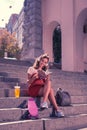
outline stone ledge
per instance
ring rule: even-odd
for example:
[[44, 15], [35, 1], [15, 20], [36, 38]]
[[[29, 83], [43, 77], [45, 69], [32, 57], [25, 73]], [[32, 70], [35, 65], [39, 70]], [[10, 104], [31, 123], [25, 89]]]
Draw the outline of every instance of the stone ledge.
[[[14, 104], [13, 107], [9, 108], [5, 107], [7, 108], [4, 108], [0, 109], [0, 122], [14, 121], [19, 120], [27, 120], [28, 118], [28, 112], [27, 103], [27, 99], [26, 101], [21, 103], [17, 108], [14, 108]], [[68, 106], [70, 107], [60, 107], [60, 108], [64, 113], [65, 117], [80, 115], [84, 113], [87, 113], [87, 104], [84, 104], [84, 106], [80, 104], [81, 105], [77, 104], [79, 105]], [[50, 106], [49, 109], [45, 109], [44, 111], [40, 111], [39, 109], [39, 116], [40, 120], [42, 118], [49, 118], [51, 113], [52, 113], [52, 109]]]
[[64, 118], [44, 118], [36, 120], [29, 120], [19, 121], [11, 122], [1, 123], [0, 126], [0, 130], [31, 130], [29, 129], [36, 130], [76, 130], [81, 128], [85, 126], [86, 128], [87, 124], [87, 115], [81, 115], [77, 116], [73, 116]]

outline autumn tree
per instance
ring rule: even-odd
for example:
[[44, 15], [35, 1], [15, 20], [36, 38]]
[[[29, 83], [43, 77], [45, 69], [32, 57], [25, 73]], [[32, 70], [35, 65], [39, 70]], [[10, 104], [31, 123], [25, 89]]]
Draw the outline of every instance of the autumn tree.
[[17, 41], [15, 37], [15, 33], [12, 33], [12, 34], [5, 29], [0, 29], [0, 57], [4, 57], [4, 52], [7, 52], [8, 54], [8, 56], [13, 57], [17, 57], [17, 54], [18, 56], [20, 52], [20, 48], [18, 46]]

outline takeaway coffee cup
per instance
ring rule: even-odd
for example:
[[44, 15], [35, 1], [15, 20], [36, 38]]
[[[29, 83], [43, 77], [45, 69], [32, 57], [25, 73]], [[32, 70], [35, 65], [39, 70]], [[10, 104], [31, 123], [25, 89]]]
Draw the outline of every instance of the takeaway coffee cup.
[[18, 98], [20, 97], [20, 86], [14, 86], [15, 97]]

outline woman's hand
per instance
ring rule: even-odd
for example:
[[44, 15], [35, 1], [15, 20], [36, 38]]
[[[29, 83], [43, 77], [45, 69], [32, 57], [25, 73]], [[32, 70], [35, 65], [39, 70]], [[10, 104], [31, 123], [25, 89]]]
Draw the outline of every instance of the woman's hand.
[[46, 78], [46, 75], [44, 71], [42, 70], [38, 70], [38, 74], [39, 78], [44, 79]]
[[34, 73], [33, 75], [28, 74], [28, 80], [27, 81], [29, 85], [30, 86], [34, 80], [38, 78], [38, 73]]
[[38, 73], [34, 73], [32, 76], [33, 81], [34, 80], [38, 78], [38, 76], [39, 78]]

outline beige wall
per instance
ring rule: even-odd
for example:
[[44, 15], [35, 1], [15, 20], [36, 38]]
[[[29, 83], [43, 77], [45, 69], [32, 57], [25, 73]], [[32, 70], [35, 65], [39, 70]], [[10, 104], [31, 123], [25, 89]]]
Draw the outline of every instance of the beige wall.
[[42, 14], [43, 28], [43, 50], [48, 53], [49, 53], [50, 57], [50, 60], [53, 61], [53, 58], [52, 45], [53, 44], [52, 41], [53, 32], [55, 28], [58, 24], [60, 24], [61, 9], [60, 11], [61, 8], [60, 4], [61, 2], [61, 0], [55, 0], [55, 2], [52, 1], [54, 0], [43, 0], [42, 3], [43, 7], [42, 5]]
[[86, 35], [83, 32], [83, 28], [84, 22], [87, 17], [87, 0], [42, 0], [42, 13], [43, 31], [43, 47], [44, 51], [49, 53], [50, 56], [50, 60], [53, 61], [53, 55], [52, 48], [53, 44], [52, 40], [53, 32], [56, 26], [59, 24], [61, 25], [62, 37], [62, 70], [72, 71], [76, 71], [83, 72], [84, 70], [84, 53], [85, 55], [85, 60], [86, 58], [87, 60], [86, 55], [84, 52], [85, 51], [86, 53], [86, 48], [84, 51], [84, 43], [85, 45], [84, 40], [86, 39]]

